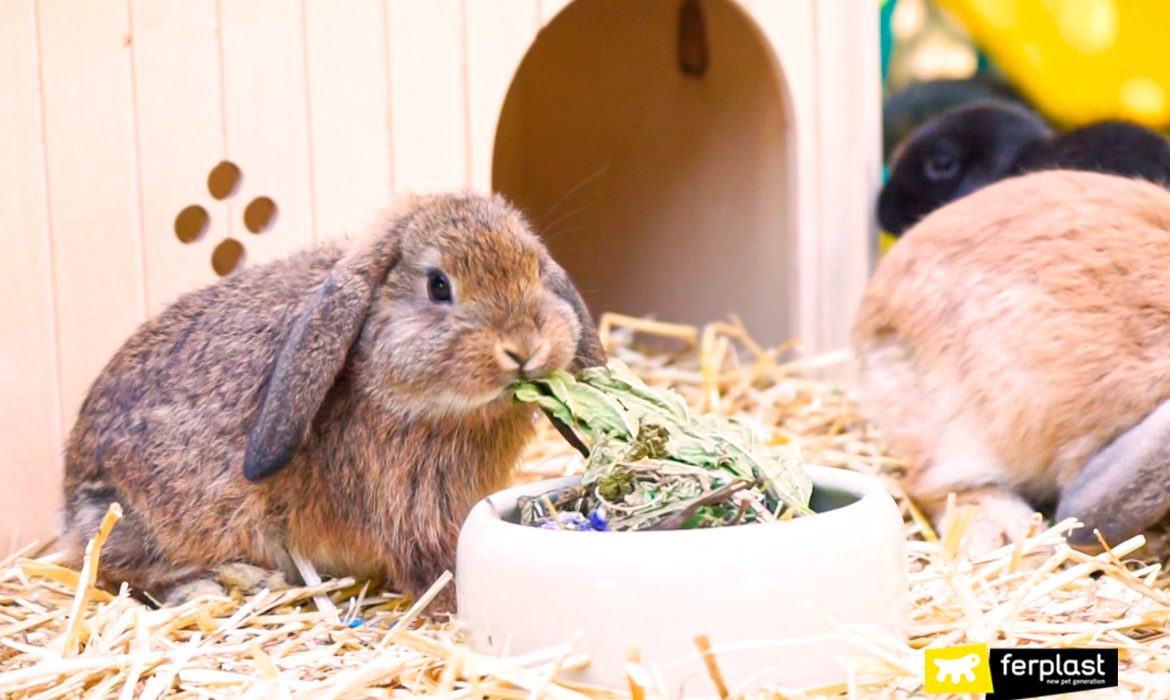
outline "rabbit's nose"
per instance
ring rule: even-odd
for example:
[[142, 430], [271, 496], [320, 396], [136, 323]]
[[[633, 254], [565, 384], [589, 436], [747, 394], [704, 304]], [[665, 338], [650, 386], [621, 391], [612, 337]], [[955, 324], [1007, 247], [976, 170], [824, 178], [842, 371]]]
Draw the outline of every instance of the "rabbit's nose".
[[495, 357], [498, 365], [506, 372], [515, 373], [523, 377], [529, 376], [539, 371], [547, 362], [549, 354], [549, 348], [546, 341], [539, 341], [534, 344], [517, 342], [512, 340], [505, 340], [497, 343], [495, 350]]
[[495, 358], [500, 368], [504, 371], [510, 373], [522, 373], [524, 367], [529, 358], [529, 353], [517, 343], [510, 341], [499, 341], [495, 347]]

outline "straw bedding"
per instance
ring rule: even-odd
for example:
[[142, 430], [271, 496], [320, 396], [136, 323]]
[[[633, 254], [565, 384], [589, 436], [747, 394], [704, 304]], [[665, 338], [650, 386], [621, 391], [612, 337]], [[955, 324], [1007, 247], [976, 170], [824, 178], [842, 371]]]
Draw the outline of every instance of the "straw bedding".
[[[277, 577], [243, 567], [222, 574], [226, 595], [214, 588], [182, 605], [157, 609], [89, 587], [101, 562], [99, 540], [81, 573], [58, 566], [50, 544], [42, 552], [26, 550], [0, 563], [0, 697], [71, 698], [241, 697], [304, 698], [378, 697], [432, 694], [448, 697], [669, 697], [673, 689], [656, 687], [654, 668], [634, 663], [624, 685], [610, 690], [576, 686], [557, 673], [587, 662], [567, 638], [563, 646], [528, 655], [499, 658], [479, 656], [463, 646], [454, 624], [426, 616], [427, 600], [449, 582], [445, 577], [416, 603], [346, 578], [289, 588]], [[847, 361], [840, 356], [784, 364], [787, 347], [764, 349], [755, 344], [735, 319], [699, 328], [608, 316], [601, 320], [607, 346], [653, 385], [674, 385], [694, 407], [747, 417], [772, 433], [772, 439], [799, 443], [807, 461], [860, 471], [883, 479], [903, 509], [911, 570], [909, 641], [858, 637], [863, 653], [850, 661], [850, 681], [824, 688], [744, 688], [743, 694], [761, 697], [909, 697], [922, 695], [923, 647], [974, 642], [1050, 646], [1120, 647], [1120, 688], [1074, 696], [1170, 698], [1170, 595], [1160, 563], [1144, 554], [1140, 537], [1094, 559], [1066, 548], [1063, 537], [1071, 522], [1049, 527], [1037, 522], [1032, 537], [976, 562], [967, 558], [956, 535], [942, 542], [898, 488], [899, 463], [858, 416], [848, 393], [832, 383], [810, 379], [810, 370]], [[558, 476], [580, 468], [580, 457], [551, 430], [544, 426], [516, 476], [519, 481]], [[957, 536], [972, 513], [952, 511]], [[711, 667], [717, 671], [719, 646], [713, 639]], [[106, 525], [116, 527], [117, 513], [109, 514]]]

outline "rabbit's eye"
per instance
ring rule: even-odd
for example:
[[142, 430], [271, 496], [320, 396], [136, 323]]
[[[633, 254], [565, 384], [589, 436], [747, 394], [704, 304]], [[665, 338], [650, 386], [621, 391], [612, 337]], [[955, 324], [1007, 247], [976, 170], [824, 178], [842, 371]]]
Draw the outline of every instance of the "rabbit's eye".
[[924, 163], [924, 173], [927, 178], [933, 181], [949, 179], [955, 176], [958, 170], [959, 164], [958, 160], [955, 155], [948, 151], [939, 151], [932, 154]]
[[437, 303], [451, 303], [452, 299], [452, 292], [450, 283], [447, 277], [443, 272], [436, 270], [432, 270], [427, 273], [428, 281], [428, 292], [430, 300]]

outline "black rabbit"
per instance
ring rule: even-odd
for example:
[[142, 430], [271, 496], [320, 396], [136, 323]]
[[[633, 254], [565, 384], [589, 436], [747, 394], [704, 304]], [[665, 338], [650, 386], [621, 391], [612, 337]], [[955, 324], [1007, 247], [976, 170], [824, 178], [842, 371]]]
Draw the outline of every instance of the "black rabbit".
[[914, 83], [889, 94], [883, 102], [882, 118], [883, 130], [883, 162], [888, 162], [898, 145], [910, 136], [920, 125], [953, 109], [975, 103], [995, 99], [1027, 105], [1026, 101], [1009, 84], [998, 78], [981, 74], [963, 79], [937, 79]]
[[879, 195], [877, 217], [882, 229], [898, 236], [935, 209], [1001, 179], [1027, 172], [1054, 169], [1092, 171], [1141, 178], [1163, 185], [1170, 184], [1170, 141], [1160, 134], [1137, 124], [1120, 121], [1104, 121], [1057, 135], [1039, 115], [1019, 105], [998, 101], [988, 101], [952, 110], [922, 125], [895, 151], [889, 179]]

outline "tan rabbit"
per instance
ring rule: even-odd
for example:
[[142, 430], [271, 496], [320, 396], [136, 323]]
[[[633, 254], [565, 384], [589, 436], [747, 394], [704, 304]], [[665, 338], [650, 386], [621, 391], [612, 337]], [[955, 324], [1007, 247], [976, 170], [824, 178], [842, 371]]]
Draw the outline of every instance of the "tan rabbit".
[[1170, 509], [1170, 253], [1170, 191], [1147, 182], [1088, 172], [1048, 171], [1000, 181], [939, 209], [914, 226], [881, 262], [863, 297], [854, 338], [860, 358], [864, 411], [911, 461], [905, 484], [909, 493], [938, 521], [949, 491], [960, 501], [982, 506], [973, 541], [975, 551], [984, 551], [1021, 535], [1035, 507], [1055, 506], [1055, 518], [1076, 517], [1086, 524], [1069, 541], [1088, 550], [1096, 547], [1095, 527], [1113, 544], [1154, 524]]
[[355, 244], [328, 243], [279, 261], [249, 268], [182, 298], [136, 332], [103, 370], [84, 402], [66, 449], [66, 540], [76, 563], [111, 501], [120, 502], [126, 514], [106, 545], [100, 564], [105, 580], [159, 595], [233, 561], [280, 569], [295, 577], [291, 552], [301, 555], [323, 573], [386, 578], [416, 595], [453, 564], [457, 531], [474, 501], [503, 486], [533, 430], [532, 410], [511, 400], [510, 386], [517, 377], [604, 363], [605, 357], [589, 313], [569, 279], [517, 213], [499, 198], [452, 195], [419, 198], [372, 236]]

